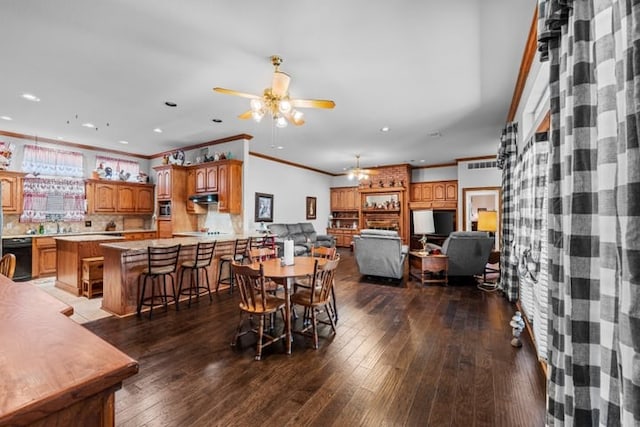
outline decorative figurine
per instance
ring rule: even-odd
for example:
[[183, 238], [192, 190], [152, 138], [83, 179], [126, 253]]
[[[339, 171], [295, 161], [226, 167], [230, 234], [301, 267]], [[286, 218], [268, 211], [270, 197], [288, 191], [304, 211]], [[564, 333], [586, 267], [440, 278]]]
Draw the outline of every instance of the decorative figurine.
[[520, 338], [521, 333], [524, 328], [525, 324], [520, 311], [516, 311], [514, 315], [511, 320], [510, 325], [513, 329], [512, 330], [513, 337], [510, 344], [514, 347], [521, 347], [522, 345]]

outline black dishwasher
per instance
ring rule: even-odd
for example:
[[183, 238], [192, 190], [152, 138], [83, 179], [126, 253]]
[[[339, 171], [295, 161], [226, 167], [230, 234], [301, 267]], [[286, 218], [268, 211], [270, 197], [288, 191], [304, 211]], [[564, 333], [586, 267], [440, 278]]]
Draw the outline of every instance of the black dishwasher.
[[16, 258], [16, 266], [13, 279], [15, 281], [26, 281], [31, 280], [32, 274], [32, 237], [23, 237], [19, 238], [2, 238], [2, 254], [13, 253]]

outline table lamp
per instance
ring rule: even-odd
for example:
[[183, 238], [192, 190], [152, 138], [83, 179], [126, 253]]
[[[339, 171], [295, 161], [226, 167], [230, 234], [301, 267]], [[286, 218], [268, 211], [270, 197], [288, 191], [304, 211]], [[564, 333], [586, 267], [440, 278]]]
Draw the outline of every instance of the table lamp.
[[423, 247], [423, 252], [427, 252], [426, 248], [427, 240], [426, 234], [432, 233], [436, 232], [435, 231], [434, 219], [432, 210], [418, 210], [413, 212], [413, 218], [414, 232], [417, 234], [422, 234], [422, 238], [419, 240]]
[[497, 211], [478, 211], [477, 231], [487, 231], [492, 238], [497, 230]]

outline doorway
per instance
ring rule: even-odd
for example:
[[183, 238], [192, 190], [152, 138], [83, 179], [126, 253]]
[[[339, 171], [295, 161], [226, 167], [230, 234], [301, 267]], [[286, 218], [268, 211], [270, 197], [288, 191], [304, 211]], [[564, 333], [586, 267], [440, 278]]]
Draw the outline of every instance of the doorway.
[[479, 214], [481, 212], [495, 212], [495, 229], [494, 236], [495, 240], [494, 247], [500, 250], [499, 244], [500, 240], [501, 210], [501, 187], [477, 187], [475, 188], [463, 188], [463, 227], [464, 231], [473, 231], [477, 230]]

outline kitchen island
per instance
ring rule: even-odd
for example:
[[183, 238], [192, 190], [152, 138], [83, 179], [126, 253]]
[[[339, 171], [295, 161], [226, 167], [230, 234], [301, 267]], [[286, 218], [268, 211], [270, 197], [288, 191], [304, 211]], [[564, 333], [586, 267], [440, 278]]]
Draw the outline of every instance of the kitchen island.
[[[217, 269], [219, 257], [224, 254], [230, 254], [233, 250], [233, 243], [236, 239], [263, 236], [258, 234], [230, 234], [208, 235], [202, 232], [201, 235], [189, 237], [177, 237], [173, 238], [101, 243], [104, 259], [104, 275], [102, 309], [118, 316], [126, 316], [136, 313], [139, 298], [138, 279], [141, 273], [147, 266], [148, 257], [147, 252], [147, 247], [166, 247], [180, 244], [181, 248], [179, 257], [178, 266], [184, 261], [193, 260], [198, 242], [217, 241], [212, 264], [207, 270], [210, 284], [213, 289], [217, 280]], [[174, 274], [176, 289], [178, 286], [178, 275]], [[185, 275], [185, 280], [189, 279]]]
[[2, 344], [0, 371], [0, 425], [89, 425], [93, 426], [114, 425], [115, 391], [119, 389], [123, 380], [137, 373], [139, 363], [64, 315], [74, 312], [71, 308], [32, 285], [14, 282], [0, 274], [0, 340]]
[[82, 259], [85, 258], [103, 256], [101, 243], [122, 241], [125, 239], [121, 236], [103, 235], [76, 235], [74, 236], [59, 236], [55, 237], [56, 245], [56, 279], [55, 286], [71, 293], [77, 296], [82, 294]]

